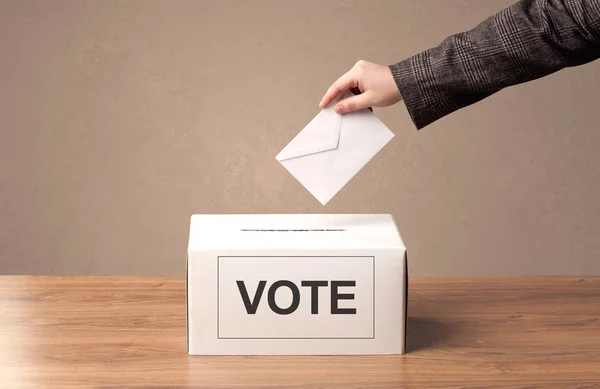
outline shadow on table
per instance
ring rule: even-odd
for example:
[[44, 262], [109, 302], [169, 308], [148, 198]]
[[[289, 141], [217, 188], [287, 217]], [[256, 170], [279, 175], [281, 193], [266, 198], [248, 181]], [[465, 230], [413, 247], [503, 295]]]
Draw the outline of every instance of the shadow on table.
[[426, 318], [413, 317], [409, 316], [407, 326], [407, 352], [411, 352], [434, 347], [441, 345], [445, 340], [451, 337], [453, 330], [452, 326], [441, 322]]

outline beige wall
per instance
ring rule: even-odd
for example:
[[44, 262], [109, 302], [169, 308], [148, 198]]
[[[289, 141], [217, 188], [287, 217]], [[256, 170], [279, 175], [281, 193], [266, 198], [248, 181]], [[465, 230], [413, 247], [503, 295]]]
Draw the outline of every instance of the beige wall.
[[388, 64], [435, 45], [449, 34], [473, 27], [482, 18], [510, 4], [512, 0], [317, 1], [158, 1], [0, 0], [0, 274], [183, 274], [189, 216], [193, 213], [394, 213], [409, 248], [412, 274], [600, 274], [600, 133], [597, 120], [600, 91], [600, 62], [507, 90], [417, 132], [402, 105], [376, 111], [397, 137], [324, 208], [274, 160], [274, 156], [318, 112], [317, 105], [328, 84], [360, 58]]

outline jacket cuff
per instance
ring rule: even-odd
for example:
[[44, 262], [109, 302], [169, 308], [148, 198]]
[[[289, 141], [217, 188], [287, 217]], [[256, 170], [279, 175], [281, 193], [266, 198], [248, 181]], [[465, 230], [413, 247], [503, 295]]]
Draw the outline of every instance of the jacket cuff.
[[431, 96], [425, 92], [426, 85], [434, 83], [433, 76], [428, 77], [425, 75], [431, 73], [431, 68], [427, 62], [425, 52], [388, 66], [389, 67], [406, 107], [413, 122], [417, 129], [420, 130], [443, 116], [436, 113], [435, 104]]

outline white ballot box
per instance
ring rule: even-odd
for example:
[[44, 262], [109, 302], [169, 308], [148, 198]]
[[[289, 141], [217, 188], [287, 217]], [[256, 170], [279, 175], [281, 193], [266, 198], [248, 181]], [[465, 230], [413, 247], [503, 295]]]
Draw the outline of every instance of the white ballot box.
[[405, 352], [407, 305], [407, 252], [392, 216], [375, 214], [299, 214], [295, 215], [192, 215], [191, 220], [187, 265], [187, 319], [188, 352], [193, 355], [298, 355], [401, 354]]

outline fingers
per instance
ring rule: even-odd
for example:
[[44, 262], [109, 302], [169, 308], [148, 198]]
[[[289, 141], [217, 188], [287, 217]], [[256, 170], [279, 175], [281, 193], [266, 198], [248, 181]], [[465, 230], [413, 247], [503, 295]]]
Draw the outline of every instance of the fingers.
[[371, 93], [367, 92], [362, 94], [352, 96], [340, 101], [335, 107], [335, 112], [339, 114], [351, 112], [366, 108], [369, 108], [371, 104], [370, 99], [370, 94]]
[[346, 73], [339, 78], [327, 91], [321, 101], [319, 105], [320, 108], [323, 108], [330, 104], [338, 95], [344, 91], [357, 86], [357, 80], [351, 70]]
[[[362, 93], [359, 88], [355, 87], [350, 89], [353, 94], [358, 95]], [[368, 109], [372, 112], [373, 112], [373, 108], [372, 107], [368, 107]]]

